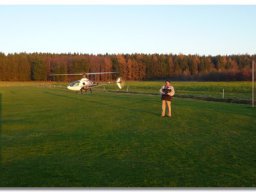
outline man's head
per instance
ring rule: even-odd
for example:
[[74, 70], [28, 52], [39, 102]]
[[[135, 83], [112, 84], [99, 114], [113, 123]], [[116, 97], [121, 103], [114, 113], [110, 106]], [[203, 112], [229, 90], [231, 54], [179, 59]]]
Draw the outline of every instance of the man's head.
[[165, 81], [165, 86], [170, 86], [170, 81], [168, 80]]

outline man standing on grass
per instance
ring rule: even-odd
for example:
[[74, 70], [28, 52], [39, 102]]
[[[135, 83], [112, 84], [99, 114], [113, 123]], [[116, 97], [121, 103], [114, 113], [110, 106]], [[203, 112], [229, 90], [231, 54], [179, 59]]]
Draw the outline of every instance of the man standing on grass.
[[166, 80], [165, 83], [165, 85], [161, 87], [160, 91], [161, 95], [162, 105], [162, 112], [161, 116], [165, 118], [166, 104], [168, 108], [168, 117], [171, 117], [172, 116], [171, 109], [171, 104], [172, 96], [174, 96], [175, 92], [174, 88], [171, 84], [169, 80]]

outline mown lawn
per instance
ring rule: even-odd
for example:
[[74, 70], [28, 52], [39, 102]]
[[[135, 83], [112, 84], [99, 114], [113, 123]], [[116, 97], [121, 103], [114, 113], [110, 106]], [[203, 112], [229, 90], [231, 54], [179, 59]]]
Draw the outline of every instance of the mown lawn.
[[[233, 99], [252, 100], [252, 83], [248, 81], [236, 82], [202, 82], [180, 81], [173, 81], [172, 84], [175, 88], [176, 94], [181, 96], [183, 95], [198, 96], [202, 97], [219, 98], [219, 99], [223, 98], [223, 88], [224, 90], [224, 98], [229, 99]], [[159, 93], [160, 86], [164, 85], [164, 81], [127, 81], [124, 90], [132, 92], [153, 93], [151, 94]], [[116, 89], [116, 86], [113, 85], [110, 89]]]
[[92, 94], [75, 94], [59, 87], [48, 86], [40, 86], [25, 83], [21, 84], [0, 87], [1, 103], [0, 111], [1, 123], [0, 127], [1, 155], [1, 161], [0, 186], [14, 187], [19, 186], [58, 187], [166, 187], [256, 187], [256, 138], [256, 117], [255, 109], [246, 105], [201, 101], [189, 99], [173, 98], [173, 119], [160, 118], [160, 100], [158, 96], [148, 95], [139, 95], [104, 92], [98, 89]]

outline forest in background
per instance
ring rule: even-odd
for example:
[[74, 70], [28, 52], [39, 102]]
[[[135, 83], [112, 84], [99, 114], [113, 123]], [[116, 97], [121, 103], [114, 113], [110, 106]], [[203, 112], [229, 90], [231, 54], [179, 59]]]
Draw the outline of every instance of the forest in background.
[[[73, 53], [63, 54], [41, 53], [17, 53], [5, 55], [4, 53], [0, 53], [0, 81], [70, 81], [79, 78], [72, 76], [50, 76], [50, 74], [59, 73], [72, 73], [95, 72], [115, 71], [119, 72], [118, 76], [120, 76], [127, 80], [159, 80], [168, 79], [172, 80], [215, 81], [244, 81], [251, 80], [251, 69], [252, 61], [256, 59], [256, 55], [226, 55], [208, 56], [173, 54], [97, 54], [99, 55]], [[92, 76], [91, 78], [96, 81], [108, 81], [116, 78], [117, 75], [109, 74], [105, 75], [100, 75]]]

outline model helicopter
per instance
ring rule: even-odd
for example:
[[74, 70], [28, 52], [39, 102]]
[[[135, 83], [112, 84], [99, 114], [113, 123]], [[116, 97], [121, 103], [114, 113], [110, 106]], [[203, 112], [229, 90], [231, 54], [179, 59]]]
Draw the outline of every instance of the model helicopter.
[[[96, 75], [109, 74], [113, 74], [118, 72], [95, 72], [93, 73], [85, 73], [67, 74], [52, 74], [49, 76], [74, 76], [81, 75], [84, 77], [79, 80], [74, 81], [68, 84], [67, 89], [71, 90], [72, 91], [80, 91], [82, 95], [83, 92], [87, 92], [89, 89], [92, 94], [92, 88], [98, 86], [106, 85], [107, 84], [100, 84], [91, 80], [90, 81], [87, 77], [91, 75]], [[119, 89], [122, 89], [124, 84], [124, 83], [121, 79], [121, 77], [118, 77], [115, 83], [116, 83]], [[110, 82], [106, 83], [108, 84], [112, 83]]]

